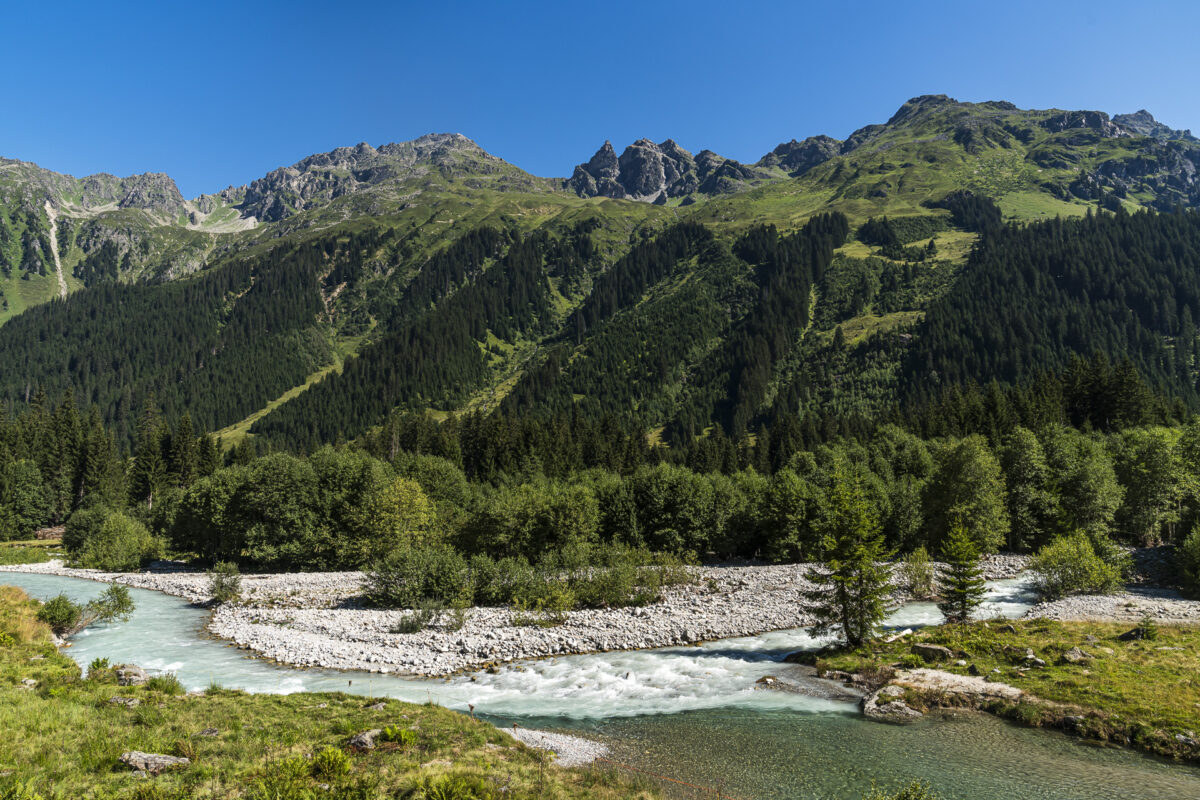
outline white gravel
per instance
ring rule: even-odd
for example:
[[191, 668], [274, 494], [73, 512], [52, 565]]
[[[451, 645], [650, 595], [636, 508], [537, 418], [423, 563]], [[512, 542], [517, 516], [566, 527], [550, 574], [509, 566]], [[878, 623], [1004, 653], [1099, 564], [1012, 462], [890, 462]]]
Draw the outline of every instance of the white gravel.
[[1200, 601], [1184, 599], [1179, 593], [1165, 589], [1139, 588], [1111, 595], [1089, 595], [1073, 596], [1054, 601], [1041, 603], [1028, 610], [1024, 616], [1061, 620], [1090, 621], [1123, 621], [1136, 622], [1147, 616], [1162, 624], [1195, 624], [1200, 621]]
[[[464, 626], [457, 632], [440, 623], [415, 634], [391, 633], [407, 612], [364, 608], [357, 602], [362, 573], [309, 573], [243, 576], [243, 604], [226, 604], [216, 608], [207, 627], [214, 634], [271, 659], [292, 665], [431, 676], [440, 676], [511, 661], [570, 654], [665, 647], [801, 627], [812, 622], [803, 609], [801, 591], [811, 586], [804, 576], [810, 565], [708, 567], [694, 568], [695, 582], [667, 589], [663, 601], [641, 608], [572, 611], [563, 624], [552, 627], [514, 626], [512, 613], [506, 608], [471, 608]], [[13, 571], [57, 574], [162, 591], [195, 602], [208, 602], [207, 577], [199, 572], [108, 573], [67, 568], [59, 562], [9, 567]], [[1015, 577], [1026, 561], [1019, 556], [995, 556], [985, 562], [987, 578]]]
[[590, 765], [595, 759], [609, 754], [609, 748], [604, 744], [578, 736], [512, 726], [499, 728], [528, 746], [553, 752], [555, 756], [555, 762], [560, 766], [569, 767]]

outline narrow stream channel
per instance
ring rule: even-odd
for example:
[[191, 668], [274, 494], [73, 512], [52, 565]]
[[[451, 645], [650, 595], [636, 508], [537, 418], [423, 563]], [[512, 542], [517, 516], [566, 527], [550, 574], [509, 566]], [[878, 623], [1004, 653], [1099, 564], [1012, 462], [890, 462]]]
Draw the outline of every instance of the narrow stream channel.
[[[497, 722], [578, 732], [610, 743], [618, 760], [696, 783], [719, 787], [742, 799], [856, 798], [875, 781], [886, 787], [917, 776], [931, 782], [944, 797], [977, 800], [1024, 798], [1079, 800], [1113, 796], [1128, 800], [1193, 800], [1200, 797], [1200, 769], [1156, 760], [1130, 751], [1098, 748], [1059, 734], [1016, 727], [979, 714], [901, 728], [864, 721], [853, 703], [754, 688], [757, 679], [766, 675], [785, 676], [792, 666], [781, 663], [783, 655], [816, 643], [800, 629], [686, 647], [564, 657], [511, 665], [495, 674], [482, 673], [445, 680], [285, 667], [260, 660], [203, 634], [206, 612], [163, 593], [132, 589], [138, 610], [127, 624], [91, 628], [75, 638], [67, 653], [85, 667], [95, 657], [138, 664], [151, 671], [175, 672], [188, 688], [203, 688], [211, 683], [258, 692], [339, 691], [433, 702], [464, 711], [472, 703], [476, 713]], [[17, 585], [41, 600], [62, 592], [80, 601], [103, 590], [103, 584], [57, 576], [4, 572], [0, 584]], [[990, 588], [988, 614], [1018, 617], [1031, 603], [1022, 581], [999, 581]], [[940, 616], [932, 603], [912, 603], [895, 612], [888, 623], [900, 627], [938, 622]]]

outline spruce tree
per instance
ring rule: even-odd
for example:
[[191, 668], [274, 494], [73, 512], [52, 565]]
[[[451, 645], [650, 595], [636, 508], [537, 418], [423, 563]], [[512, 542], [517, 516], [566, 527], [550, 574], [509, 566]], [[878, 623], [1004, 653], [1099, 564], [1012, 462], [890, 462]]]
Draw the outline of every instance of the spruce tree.
[[979, 561], [979, 552], [966, 526], [960, 521], [953, 526], [943, 549], [944, 566], [941, 576], [941, 593], [944, 599], [937, 605], [949, 622], [961, 623], [969, 620], [972, 611], [981, 604], [986, 588]]
[[803, 593], [808, 611], [814, 620], [808, 631], [814, 636], [839, 633], [850, 647], [857, 647], [873, 637], [876, 628], [886, 615], [886, 601], [891, 589], [890, 568], [884, 563], [891, 555], [886, 549], [877, 513], [868, 500], [859, 481], [849, 474], [844, 464], [835, 468], [823, 540], [824, 557], [819, 567], [808, 572], [806, 577], [815, 587]]

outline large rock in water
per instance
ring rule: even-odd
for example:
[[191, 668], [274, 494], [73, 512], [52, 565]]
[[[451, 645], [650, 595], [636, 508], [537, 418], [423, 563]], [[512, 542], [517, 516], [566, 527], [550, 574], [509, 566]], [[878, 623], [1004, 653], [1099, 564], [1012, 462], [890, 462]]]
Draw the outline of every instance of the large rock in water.
[[130, 751], [121, 754], [119, 760], [135, 771], [143, 772], [149, 775], [155, 775], [170, 769], [187, 766], [191, 763], [188, 758], [157, 754], [147, 753], [140, 751]]
[[901, 699], [904, 694], [904, 689], [899, 686], [889, 684], [868, 696], [862, 701], [862, 711], [867, 718], [877, 721], [895, 724], [908, 724], [923, 718], [923, 713], [910, 707]]

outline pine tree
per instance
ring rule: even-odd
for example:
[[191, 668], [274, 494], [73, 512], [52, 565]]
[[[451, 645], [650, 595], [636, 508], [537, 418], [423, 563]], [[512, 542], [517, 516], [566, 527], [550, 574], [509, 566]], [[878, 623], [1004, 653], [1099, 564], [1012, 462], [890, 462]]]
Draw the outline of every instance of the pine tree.
[[859, 481], [848, 474], [844, 464], [835, 468], [829, 499], [826, 532], [822, 542], [825, 554], [821, 567], [809, 571], [806, 577], [815, 587], [803, 593], [808, 611], [815, 621], [808, 631], [815, 637], [837, 632], [850, 647], [857, 647], [873, 637], [876, 628], [886, 615], [886, 600], [891, 590], [890, 569], [884, 562], [891, 556], [885, 547], [878, 516], [868, 500]]
[[969, 620], [971, 613], [982, 601], [986, 587], [979, 562], [979, 552], [966, 526], [960, 521], [953, 526], [943, 549], [944, 566], [941, 576], [941, 593], [944, 600], [937, 605], [949, 622], [963, 623]]
[[164, 426], [161, 422], [152, 401], [148, 401], [139, 430], [132, 466], [130, 472], [130, 503], [135, 504], [144, 503], [148, 509], [152, 509], [154, 500], [161, 489], [165, 486], [167, 478], [167, 465], [163, 455]]
[[195, 437], [190, 413], [185, 412], [180, 419], [174, 434], [171, 439], [171, 470], [179, 487], [188, 487], [196, 477], [197, 465], [197, 443]]

